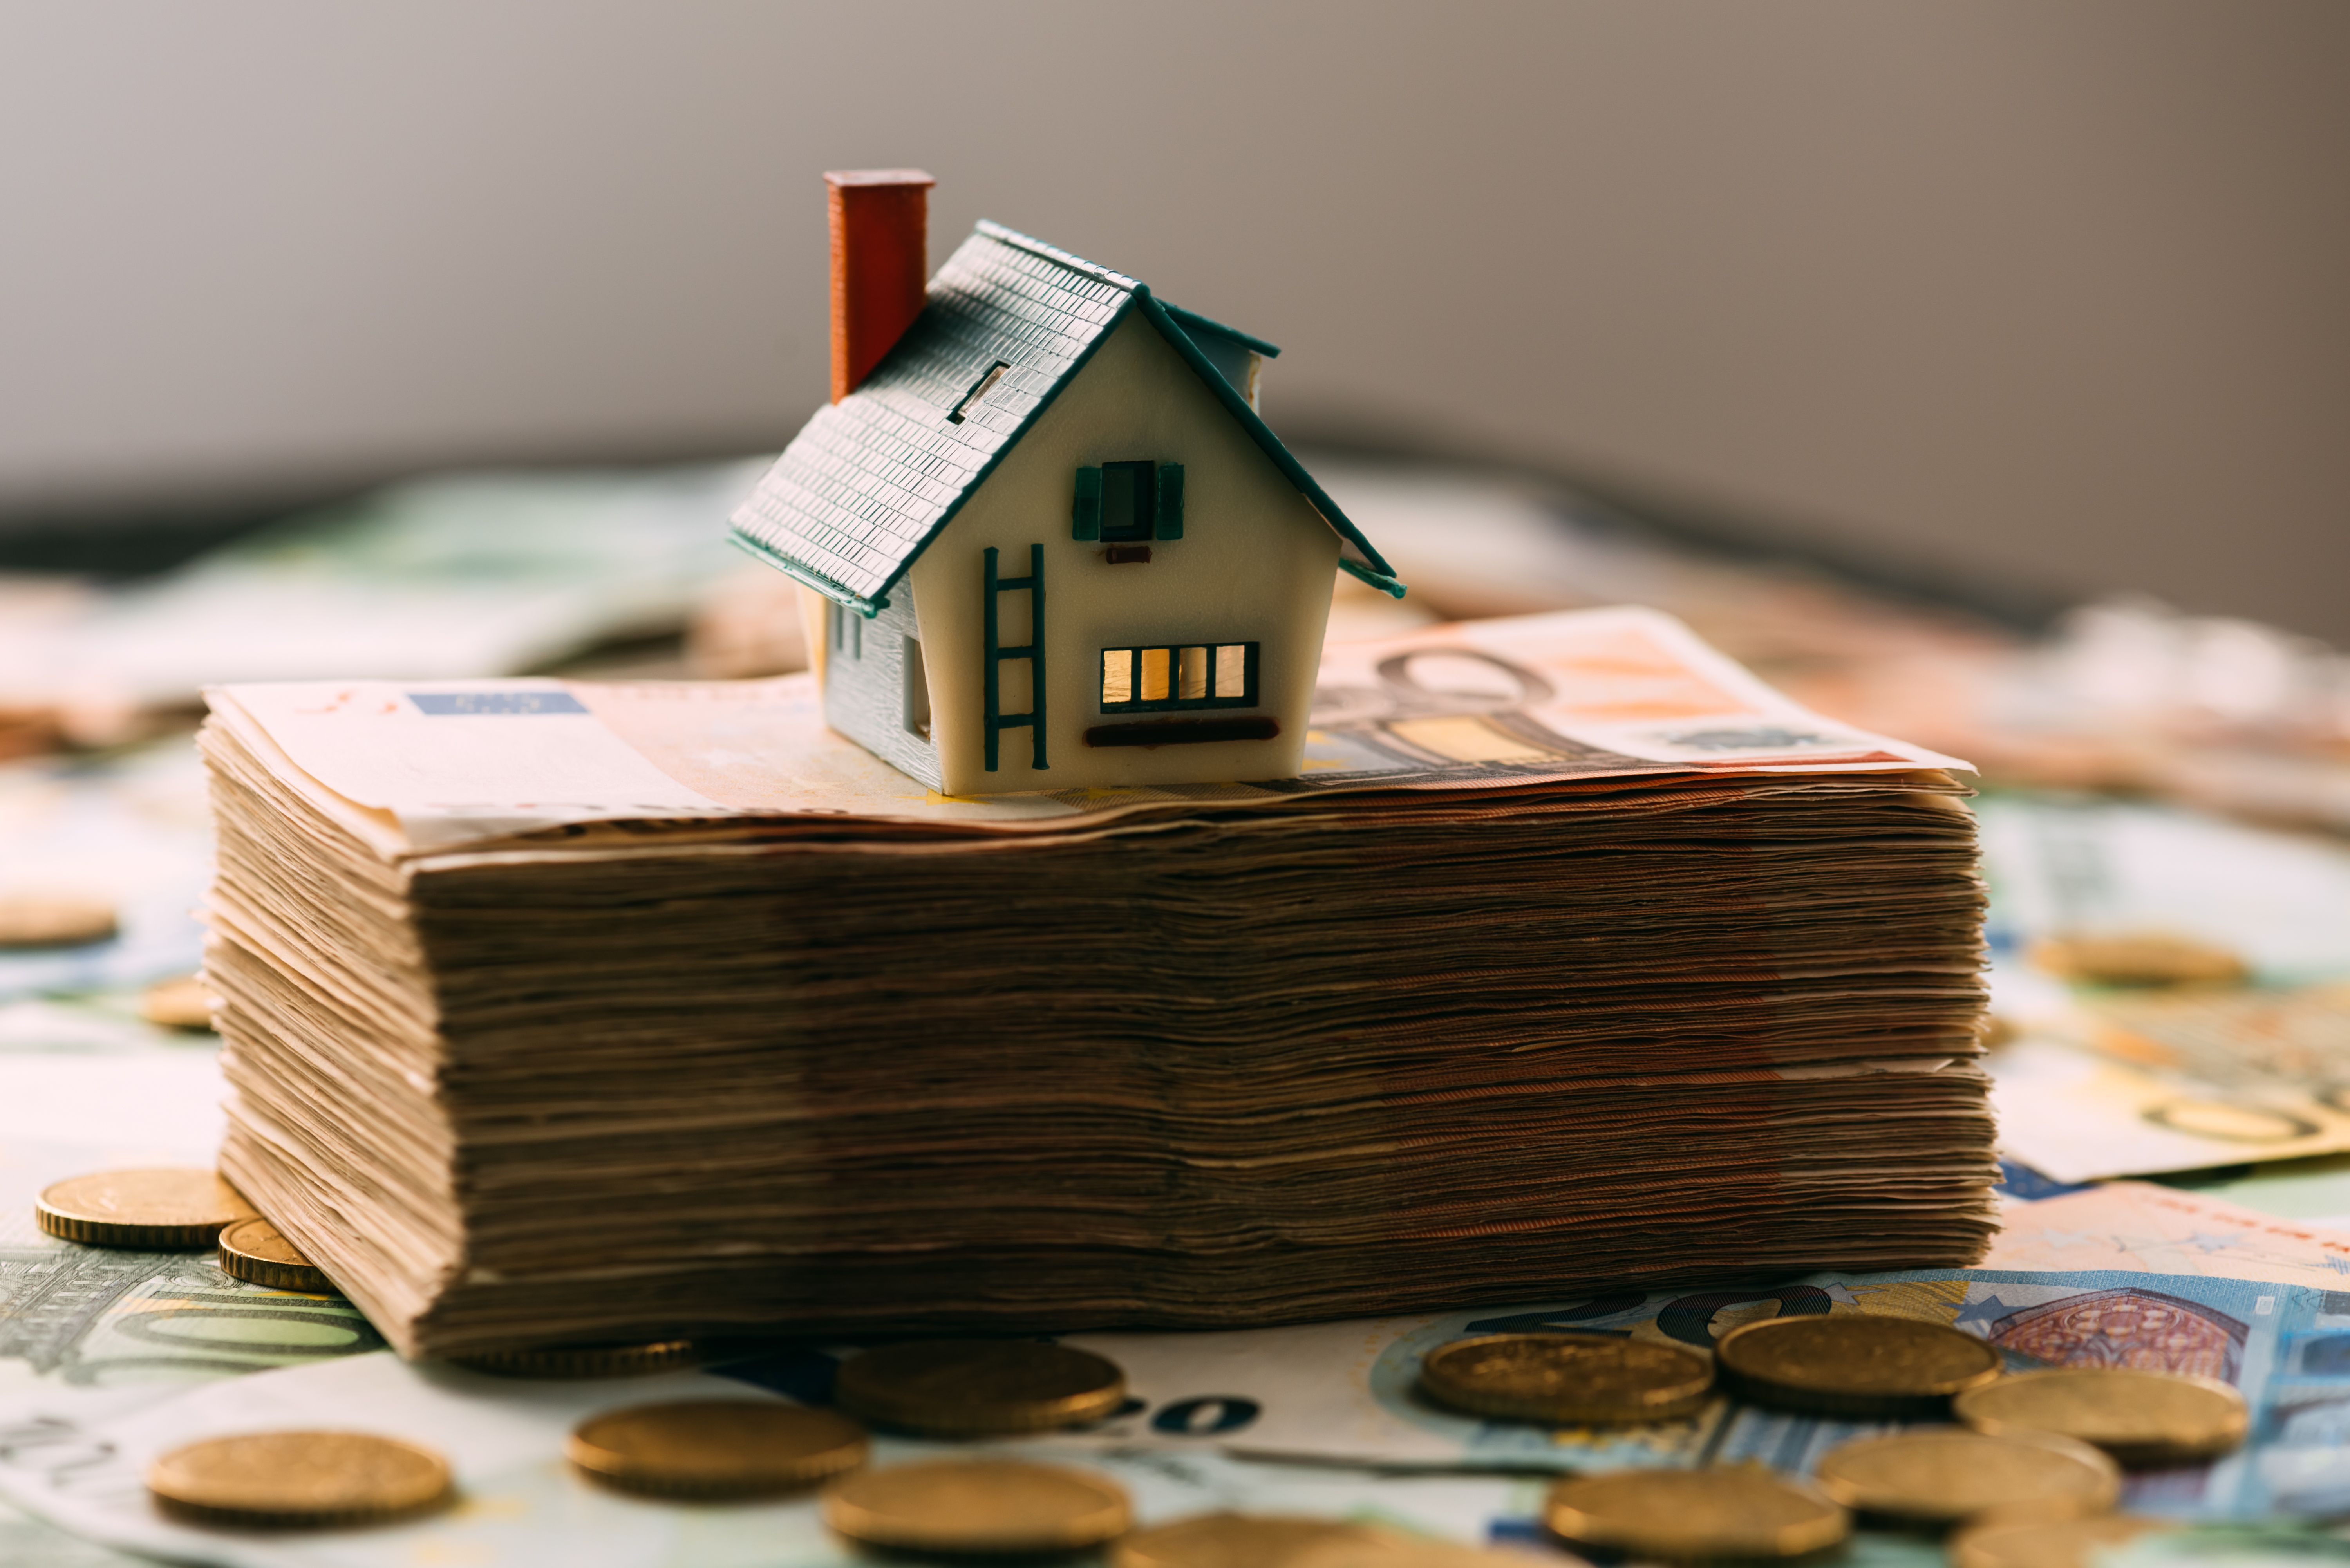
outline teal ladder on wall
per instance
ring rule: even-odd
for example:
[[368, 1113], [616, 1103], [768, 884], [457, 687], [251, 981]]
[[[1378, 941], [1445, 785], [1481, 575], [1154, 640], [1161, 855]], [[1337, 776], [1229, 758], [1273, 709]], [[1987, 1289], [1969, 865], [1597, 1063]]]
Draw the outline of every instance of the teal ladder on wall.
[[[984, 553], [984, 770], [998, 771], [1000, 733], [1003, 730], [1026, 726], [1032, 736], [1032, 767], [1040, 771], [1047, 769], [1045, 732], [1045, 679], [1042, 653], [1045, 642], [1045, 592], [1043, 585], [1043, 545], [1031, 544], [1028, 576], [1008, 578], [999, 576], [998, 550], [989, 546]], [[1030, 635], [1027, 644], [1007, 648], [1000, 645], [1000, 596], [1023, 591], [1030, 594]], [[1001, 667], [1005, 660], [1027, 659], [1031, 673], [1031, 701], [1028, 712], [1005, 715], [1001, 706]]]

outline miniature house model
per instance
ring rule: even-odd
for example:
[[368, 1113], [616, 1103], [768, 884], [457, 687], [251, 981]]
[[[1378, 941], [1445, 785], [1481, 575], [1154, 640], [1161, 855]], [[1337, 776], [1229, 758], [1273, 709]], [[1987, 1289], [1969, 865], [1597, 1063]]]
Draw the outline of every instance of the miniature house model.
[[923, 286], [928, 175], [900, 171], [832, 174], [833, 402], [811, 419], [733, 519], [737, 543], [800, 583], [829, 725], [933, 789], [963, 794], [1279, 778], [1298, 773], [1335, 572], [1341, 567], [1400, 597], [1392, 571], [1257, 415], [1256, 381], [1274, 346], [1158, 300], [1141, 282], [984, 222]]

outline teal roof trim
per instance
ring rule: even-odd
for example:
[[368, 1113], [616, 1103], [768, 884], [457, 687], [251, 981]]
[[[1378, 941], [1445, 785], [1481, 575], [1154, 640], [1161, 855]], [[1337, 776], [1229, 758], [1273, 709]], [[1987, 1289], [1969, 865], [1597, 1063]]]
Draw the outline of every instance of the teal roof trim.
[[1282, 353], [1278, 347], [1265, 340], [1203, 315], [1161, 301], [1161, 307], [1188, 331], [1194, 326], [1238, 343], [1266, 358], [1276, 358]]
[[784, 556], [764, 543], [737, 531], [730, 533], [729, 541], [734, 547], [847, 607], [857, 610], [868, 619], [877, 616], [890, 604], [887, 597], [868, 598], [819, 575]]
[[1171, 310], [1153, 296], [1146, 286], [1138, 285], [1133, 294], [1136, 303], [1265, 454], [1360, 558], [1350, 558], [1343, 546], [1339, 564], [1353, 576], [1398, 599], [1405, 597], [1406, 587], [1387, 562], [1235, 389], [1213, 366], [1184, 330]]

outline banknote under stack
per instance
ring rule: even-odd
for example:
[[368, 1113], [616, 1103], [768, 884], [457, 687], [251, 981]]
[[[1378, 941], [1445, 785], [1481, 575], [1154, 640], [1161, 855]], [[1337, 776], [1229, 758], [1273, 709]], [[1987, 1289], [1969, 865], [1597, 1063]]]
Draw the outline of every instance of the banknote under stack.
[[[205, 736], [221, 846], [210, 954], [234, 1091], [223, 1170], [411, 1355], [742, 1328], [1244, 1324], [1534, 1298], [1676, 1279], [1967, 1263], [1991, 1232], [1991, 1131], [1977, 1054], [1981, 902], [1972, 826], [1950, 774], [1773, 699], [1659, 616], [1597, 612], [1420, 632], [1388, 649], [1334, 647], [1325, 670], [1331, 765], [1302, 784], [959, 808], [907, 785], [816, 723], [804, 678], [724, 687], [442, 686], [239, 687], [216, 694]], [[430, 811], [331, 747], [338, 715], [381, 711], [411, 773], [432, 774], [434, 738], [551, 726], [690, 778], [709, 810], [585, 802], [489, 775]], [[1610, 750], [1576, 723], [1616, 700], [1599, 648], [1636, 633], [1680, 667], [1677, 761]], [[1393, 680], [1394, 653], [1455, 649], [1555, 690], [1544, 701]], [[708, 771], [749, 734], [765, 750], [732, 801]]]

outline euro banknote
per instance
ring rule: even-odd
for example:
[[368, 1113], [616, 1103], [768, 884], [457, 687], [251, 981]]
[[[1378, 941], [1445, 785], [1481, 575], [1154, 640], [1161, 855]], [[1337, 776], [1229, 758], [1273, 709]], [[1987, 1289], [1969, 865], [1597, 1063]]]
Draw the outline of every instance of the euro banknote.
[[186, 706], [206, 681], [381, 674], [434, 676], [531, 670], [607, 639], [674, 630], [737, 559], [714, 525], [754, 483], [764, 462], [751, 461], [642, 472], [455, 474], [410, 481], [249, 534], [164, 576], [97, 595], [10, 642], [11, 660], [0, 664], [0, 707], [65, 707], [69, 729], [102, 735], [105, 711], [143, 705]]
[[2339, 1288], [2137, 1272], [2050, 1272], [1995, 1268], [1813, 1278], [1790, 1283], [1653, 1293], [1627, 1291], [1521, 1308], [1211, 1334], [1075, 1336], [1070, 1342], [1118, 1360], [1145, 1407], [1105, 1431], [1106, 1438], [1204, 1439], [1235, 1454], [1413, 1467], [1511, 1467], [1546, 1471], [1751, 1462], [1805, 1474], [1830, 1448], [1889, 1425], [1790, 1415], [1721, 1398], [1689, 1419], [1634, 1428], [1554, 1428], [1461, 1417], [1430, 1406], [1412, 1392], [1418, 1365], [1430, 1348], [1467, 1335], [1528, 1329], [1596, 1332], [1705, 1348], [1738, 1323], [1785, 1314], [1885, 1314], [1950, 1324], [1999, 1345], [2012, 1366], [2116, 1365], [2216, 1377], [2241, 1386], [2254, 1409], [2251, 1442], [2218, 1461], [2131, 1477], [2125, 1504], [2168, 1517], [2227, 1521], [2350, 1511], [2350, 1268]]
[[2225, 1199], [2263, 1212], [2328, 1229], [2350, 1231], [2350, 1156], [2331, 1156], [2301, 1160], [2229, 1167], [2175, 1179], [2174, 1184], [2203, 1196]]
[[[1691, 1419], [1632, 1430], [1554, 1429], [1459, 1418], [1430, 1407], [1410, 1392], [1419, 1357], [1464, 1334], [1555, 1327], [1705, 1345], [1737, 1323], [1777, 1313], [1885, 1313], [1952, 1324], [1991, 1339], [2017, 1365], [2125, 1365], [2220, 1376], [2241, 1386], [2255, 1407], [2251, 1445], [2214, 1463], [2133, 1475], [2124, 1508], [2171, 1519], [2210, 1521], [2333, 1515], [2350, 1506], [2350, 1293], [2197, 1276], [1981, 1270], [1880, 1275], [1528, 1305], [1524, 1308], [1232, 1334], [1071, 1336], [1067, 1342], [1113, 1355], [1129, 1375], [1130, 1408], [1090, 1431], [1048, 1441], [982, 1445], [991, 1452], [1080, 1464], [1124, 1482], [1144, 1524], [1213, 1509], [1305, 1513], [1386, 1524], [1455, 1542], [1540, 1544], [1535, 1519], [1544, 1485], [1562, 1471], [1752, 1463], [1803, 1475], [1839, 1442], [1890, 1429], [1890, 1424], [1797, 1417], [1721, 1401]], [[572, 1563], [598, 1568], [788, 1563], [829, 1568], [854, 1561], [825, 1535], [810, 1500], [713, 1510], [613, 1498], [565, 1469], [563, 1433], [597, 1410], [669, 1397], [825, 1397], [838, 1351], [797, 1345], [694, 1371], [631, 1381], [521, 1385], [376, 1352], [184, 1387], [148, 1383], [78, 1402], [20, 1396], [0, 1404], [0, 1495], [90, 1540], [187, 1561], [238, 1565]], [[290, 1543], [179, 1526], [148, 1507], [140, 1478], [153, 1457], [188, 1440], [239, 1430], [354, 1422], [430, 1446], [450, 1459], [466, 1502], [455, 1512], [406, 1525]], [[1931, 1563], [1929, 1545], [1870, 1536], [1857, 1562]], [[877, 1464], [974, 1449], [883, 1438]]]
[[389, 855], [448, 849], [567, 824], [643, 818], [713, 819], [787, 813], [1063, 830], [1085, 821], [1237, 798], [1268, 800], [1352, 789], [1471, 789], [1564, 779], [1723, 774], [1894, 772], [1965, 767], [1960, 761], [1827, 720], [1782, 697], [1660, 612], [1626, 607], [1435, 627], [1326, 649], [1302, 777], [1268, 785], [1224, 784], [962, 798], [937, 795], [825, 727], [816, 683], [806, 674], [757, 681], [599, 683], [550, 680], [296, 682], [228, 686], [208, 694], [217, 719], [265, 755], [282, 752], [316, 785], [337, 820]]
[[[2294, 1080], [2245, 1072], [2202, 1076], [2132, 1061], [2083, 1044], [2078, 1035], [2034, 1033], [2008, 1044], [1987, 1057], [2002, 1149], [2033, 1168], [2064, 1182], [2235, 1166], [2252, 1161], [2301, 1159], [2350, 1150], [2350, 1113], [2335, 1106], [2343, 1090], [2329, 1073]], [[2231, 1001], [2221, 1003], [2246, 1016], [2246, 1029], [2223, 1034], [2210, 1044], [2252, 1064], [2263, 1043], [2248, 1017], [2255, 1008], [2234, 1008]], [[2096, 1019], [2085, 1009], [2078, 1019], [2082, 1031], [2097, 1029]], [[2350, 1020], [2347, 1014], [2326, 1022], [2336, 1030]], [[2269, 999], [2248, 999], [2265, 1011]]]
[[[564, 1436], [576, 1422], [606, 1408], [671, 1398], [779, 1398], [743, 1378], [693, 1371], [621, 1382], [523, 1385], [449, 1368], [419, 1368], [381, 1353], [121, 1402], [102, 1414], [58, 1414], [22, 1403], [0, 1416], [0, 1491], [88, 1540], [185, 1562], [251, 1568], [406, 1568], [416, 1563], [463, 1563], [474, 1568], [563, 1563], [568, 1568], [850, 1568], [867, 1561], [825, 1532], [813, 1497], [718, 1507], [669, 1505], [629, 1499], [591, 1485], [569, 1470], [561, 1457]], [[203, 1437], [255, 1429], [354, 1427], [426, 1444], [449, 1460], [464, 1501], [456, 1511], [416, 1522], [300, 1540], [210, 1531], [165, 1521], [148, 1505], [140, 1478], [155, 1455]], [[1433, 1474], [1398, 1478], [1327, 1466], [1253, 1464], [1203, 1448], [1044, 1441], [985, 1445], [990, 1455], [1078, 1464], [1127, 1488], [1141, 1526], [1217, 1510], [1328, 1517], [1464, 1542], [1534, 1541], [1539, 1484], [1519, 1478]], [[972, 1452], [972, 1447], [879, 1438], [872, 1458], [876, 1465]]]
[[2149, 1182], [2120, 1181], [2092, 1185], [2029, 1202], [2007, 1202], [2002, 1210], [2002, 1227], [1981, 1267], [2018, 1270], [2192, 1274], [2340, 1290], [2350, 1283], [2350, 1229], [2298, 1219], [2232, 1201], [2218, 1189], [2182, 1190]]
[[[207, 1383], [364, 1352], [383, 1343], [362, 1316], [340, 1297], [270, 1290], [221, 1273], [208, 1254], [80, 1247], [40, 1233], [31, 1221], [35, 1196], [52, 1180], [91, 1170], [159, 1165], [210, 1166], [219, 1146], [224, 1086], [211, 1036], [175, 1039], [96, 998], [76, 1002], [23, 1000], [0, 1005], [0, 1406], [30, 1401], [54, 1419], [91, 1420], [120, 1404]], [[134, 1568], [140, 1562], [0, 1503], [0, 1563], [26, 1568]]]
[[[2350, 846], [2310, 836], [2233, 823], [2182, 808], [2081, 796], [1996, 793], [1975, 801], [1991, 895], [1992, 1011], [2020, 1030], [2020, 1039], [1989, 1056], [2004, 1150], [2064, 1182], [2308, 1158], [2350, 1149]], [[2033, 967], [2033, 950], [2051, 937], [2149, 935], [2181, 937], [2240, 958], [2251, 980], [2247, 986], [2146, 992], [2064, 983]], [[2347, 1200], [2302, 1214], [2350, 1214]]]
[[2350, 974], [2350, 846], [2334, 839], [2239, 823], [2188, 808], [2078, 794], [1994, 790], [1974, 801], [1994, 907], [1988, 925], [1993, 947], [2019, 978], [2030, 972], [2025, 959], [2035, 941], [2055, 936], [2160, 931], [2194, 939], [2237, 953], [2263, 987], [2292, 987]]

